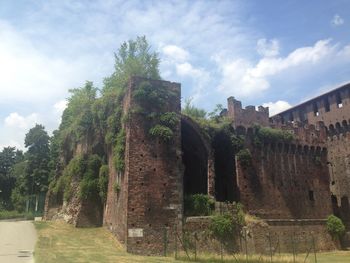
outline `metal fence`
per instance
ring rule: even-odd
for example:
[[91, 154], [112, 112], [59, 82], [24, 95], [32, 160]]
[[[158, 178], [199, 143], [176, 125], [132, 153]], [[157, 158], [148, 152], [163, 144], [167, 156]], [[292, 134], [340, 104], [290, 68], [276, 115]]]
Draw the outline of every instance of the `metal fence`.
[[295, 234], [296, 233], [281, 241], [278, 235], [267, 233], [258, 245], [261, 251], [256, 251], [256, 244], [249, 235], [248, 231], [244, 229], [236, 236], [231, 239], [225, 240], [220, 240], [212, 236], [209, 231], [204, 230], [199, 232], [187, 231], [178, 231], [177, 227], [170, 228], [164, 228], [163, 242], [164, 256], [174, 256], [175, 259], [190, 261], [196, 261], [203, 258], [214, 257], [215, 261], [244, 262], [254, 259], [254, 262], [279, 262], [282, 258], [286, 259], [290, 262], [317, 262], [317, 255], [316, 238], [311, 232], [307, 236]]

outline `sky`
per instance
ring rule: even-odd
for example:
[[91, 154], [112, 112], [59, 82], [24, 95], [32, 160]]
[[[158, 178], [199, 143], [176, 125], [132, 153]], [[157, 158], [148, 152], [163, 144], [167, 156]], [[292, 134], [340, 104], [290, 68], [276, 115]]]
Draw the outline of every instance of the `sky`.
[[183, 100], [190, 98], [195, 106], [211, 111], [218, 104], [226, 105], [227, 97], [233, 96], [245, 105], [260, 105], [269, 106], [271, 115], [346, 83], [350, 82], [350, 0], [287, 0], [283, 1], [275, 0], [186, 1], [98, 0], [0, 0], [0, 147], [13, 146], [24, 149], [24, 136], [36, 123], [44, 125], [49, 133], [58, 128], [70, 89], [83, 86], [87, 80], [92, 81], [98, 88], [102, 87], [103, 79], [113, 72], [114, 54], [123, 42], [144, 35], [161, 60], [160, 70], [162, 79], [181, 83]]

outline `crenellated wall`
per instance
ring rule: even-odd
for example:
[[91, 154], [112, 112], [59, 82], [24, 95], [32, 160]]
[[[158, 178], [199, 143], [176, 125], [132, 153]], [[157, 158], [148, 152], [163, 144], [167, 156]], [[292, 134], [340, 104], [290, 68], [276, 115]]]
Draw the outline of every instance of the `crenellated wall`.
[[[242, 165], [240, 161], [236, 159], [238, 187], [240, 192], [240, 200], [249, 213], [257, 215], [262, 218], [275, 219], [298, 219], [302, 218], [311, 219], [323, 219], [333, 212], [330, 200], [329, 177], [329, 173], [327, 163], [327, 152], [326, 148], [321, 148], [319, 144], [305, 144], [309, 140], [309, 136], [298, 139], [290, 143], [278, 142], [265, 143], [259, 146], [254, 145], [254, 132], [247, 135], [251, 138], [247, 145], [251, 153], [251, 164], [247, 166]], [[308, 129], [295, 128], [302, 134], [311, 134]]]
[[262, 126], [269, 126], [269, 108], [267, 107], [259, 106], [257, 112], [254, 106], [247, 106], [243, 110], [241, 101], [236, 100], [234, 97], [229, 97], [227, 100], [227, 117], [232, 120], [233, 127], [243, 126], [247, 128], [254, 124], [258, 124]]

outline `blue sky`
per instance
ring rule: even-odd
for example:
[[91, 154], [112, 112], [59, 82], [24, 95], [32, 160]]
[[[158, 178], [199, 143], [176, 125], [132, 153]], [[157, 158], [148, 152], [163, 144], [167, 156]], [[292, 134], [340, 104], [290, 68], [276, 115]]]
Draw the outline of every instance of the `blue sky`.
[[350, 82], [350, 2], [346, 0], [275, 1], [271, 0], [219, 1], [127, 1], [105, 0], [88, 1], [48, 0], [1, 0], [0, 6], [0, 148], [9, 145], [23, 148], [24, 135], [36, 123], [42, 123], [50, 133], [58, 127], [69, 89], [81, 86], [89, 79], [101, 88], [103, 79], [113, 71], [113, 54], [122, 42], [138, 35], [146, 35], [153, 49], [158, 52], [161, 59], [161, 74], [164, 79], [182, 83], [182, 99], [191, 97], [195, 105], [210, 111], [219, 103], [226, 105], [226, 97], [234, 96], [245, 104], [270, 106], [270, 112], [275, 113], [344, 83]]

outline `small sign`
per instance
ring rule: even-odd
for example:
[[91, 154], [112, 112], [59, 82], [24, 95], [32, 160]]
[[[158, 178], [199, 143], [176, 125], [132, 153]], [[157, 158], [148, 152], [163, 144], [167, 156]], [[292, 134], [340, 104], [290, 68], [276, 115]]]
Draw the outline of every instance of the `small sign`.
[[128, 237], [143, 237], [143, 229], [141, 228], [135, 228], [131, 229], [128, 229]]

